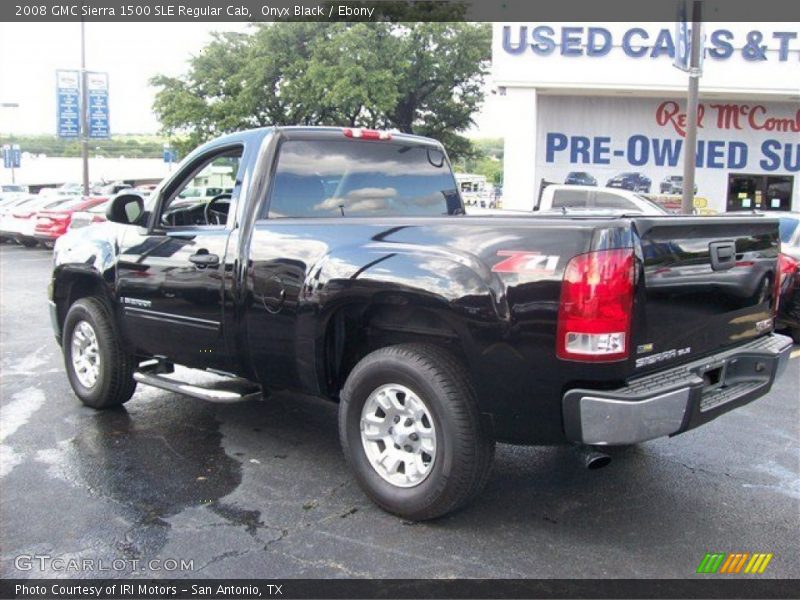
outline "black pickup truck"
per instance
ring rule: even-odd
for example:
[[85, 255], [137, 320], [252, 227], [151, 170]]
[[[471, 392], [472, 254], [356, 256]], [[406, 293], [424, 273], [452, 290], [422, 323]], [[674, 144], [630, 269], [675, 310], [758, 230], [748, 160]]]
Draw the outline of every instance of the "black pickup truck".
[[[360, 129], [288, 127], [259, 129], [222, 137], [195, 150], [147, 199], [125, 192], [109, 203], [107, 223], [71, 232], [57, 242], [49, 294], [52, 320], [73, 390], [85, 405], [100, 409], [119, 405], [131, 399], [137, 382], [221, 403], [258, 397], [270, 390], [287, 390], [326, 397], [339, 403], [339, 430], [344, 453], [361, 487], [380, 507], [413, 520], [438, 517], [470, 501], [487, 481], [496, 441], [525, 444], [573, 443], [579, 448], [627, 445], [684, 432], [767, 393], [787, 361], [791, 340], [772, 333], [779, 251], [778, 222], [764, 217], [595, 216], [466, 216], [444, 148], [432, 139]], [[201, 384], [174, 372], [174, 365], [218, 373], [220, 382]], [[211, 199], [203, 190], [221, 191]]]

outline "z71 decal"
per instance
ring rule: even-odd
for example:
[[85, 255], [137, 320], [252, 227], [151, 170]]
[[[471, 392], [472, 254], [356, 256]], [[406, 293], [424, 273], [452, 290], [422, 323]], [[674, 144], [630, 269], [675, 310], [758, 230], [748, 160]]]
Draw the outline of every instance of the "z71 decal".
[[507, 257], [494, 265], [491, 270], [498, 273], [535, 274], [551, 274], [556, 271], [560, 256], [556, 255], [545, 255], [538, 252], [518, 251], [501, 251], [497, 251], [497, 255]]

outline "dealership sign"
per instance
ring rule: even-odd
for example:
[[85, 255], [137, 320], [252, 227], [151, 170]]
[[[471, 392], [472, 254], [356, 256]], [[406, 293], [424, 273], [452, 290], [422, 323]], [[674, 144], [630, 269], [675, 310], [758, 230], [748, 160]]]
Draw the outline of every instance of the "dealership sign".
[[57, 92], [57, 135], [61, 138], [77, 138], [80, 134], [80, 79], [78, 71], [70, 70], [57, 70], [56, 74]]
[[[653, 182], [649, 191], [657, 192], [660, 181], [682, 174], [686, 119], [684, 101], [643, 98], [585, 97], [576, 96], [540, 96], [538, 102], [537, 114], [536, 179], [562, 183], [571, 172], [586, 173], [603, 185], [620, 173], [634, 173]], [[797, 176], [800, 171], [800, 112], [794, 103], [714, 103], [701, 105], [696, 158], [699, 195], [711, 195], [717, 202], [727, 188], [727, 177], [730, 172], [756, 173]]]
[[[540, 56], [552, 55], [602, 57], [618, 51], [632, 58], [643, 58], [676, 57], [676, 34], [667, 27], [652, 32], [640, 27], [632, 27], [622, 31], [613, 31], [603, 27], [534, 25], [505, 25], [502, 29], [502, 50], [511, 55], [530, 53]], [[797, 59], [793, 54], [800, 48], [800, 34], [796, 29], [766, 32], [757, 29], [741, 32], [739, 36], [729, 29], [719, 28], [711, 31], [706, 40], [706, 56], [716, 59], [725, 60], [735, 55], [751, 62], [773, 60], [784, 62]]]
[[90, 138], [110, 138], [109, 115], [108, 84], [108, 73], [88, 72], [86, 76], [88, 111], [88, 126]]

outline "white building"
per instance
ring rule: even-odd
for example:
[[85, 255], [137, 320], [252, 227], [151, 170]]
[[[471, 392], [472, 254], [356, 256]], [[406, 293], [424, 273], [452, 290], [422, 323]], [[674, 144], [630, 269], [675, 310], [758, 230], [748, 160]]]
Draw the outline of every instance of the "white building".
[[[638, 173], [628, 179], [644, 185], [649, 178], [651, 193], [660, 194], [662, 181], [669, 189], [669, 177], [682, 176], [687, 74], [674, 67], [674, 23], [496, 23], [493, 32], [493, 80], [508, 115], [504, 157], [504, 208], [531, 209], [543, 182], [563, 183], [569, 173], [588, 173], [602, 186], [619, 173]], [[700, 118], [696, 206], [712, 212], [755, 209], [800, 209], [800, 23], [706, 23], [703, 75], [700, 81]]]

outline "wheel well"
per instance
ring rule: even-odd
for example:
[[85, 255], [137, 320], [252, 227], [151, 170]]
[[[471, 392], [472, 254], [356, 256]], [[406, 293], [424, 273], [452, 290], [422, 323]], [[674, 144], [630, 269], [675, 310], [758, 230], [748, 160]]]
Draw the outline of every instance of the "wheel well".
[[71, 273], [67, 274], [63, 274], [56, 279], [54, 290], [54, 300], [56, 304], [59, 330], [63, 330], [63, 325], [69, 308], [73, 303], [82, 298], [92, 296], [98, 296], [103, 298], [107, 298], [107, 292], [103, 283], [97, 276], [84, 273]]
[[411, 342], [431, 344], [446, 348], [455, 355], [464, 358], [464, 352], [459, 334], [446, 318], [433, 308], [413, 305], [379, 304], [359, 304], [344, 307], [337, 310], [328, 321], [322, 351], [322, 376], [323, 388], [330, 397], [337, 397], [350, 372], [359, 360], [371, 352], [387, 346]]

